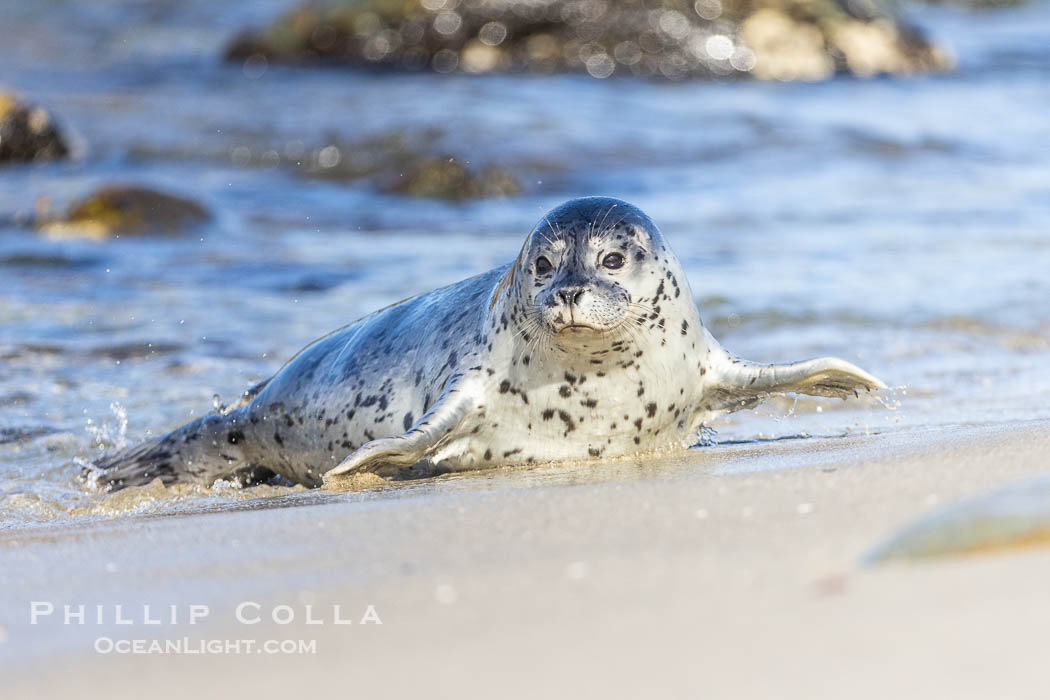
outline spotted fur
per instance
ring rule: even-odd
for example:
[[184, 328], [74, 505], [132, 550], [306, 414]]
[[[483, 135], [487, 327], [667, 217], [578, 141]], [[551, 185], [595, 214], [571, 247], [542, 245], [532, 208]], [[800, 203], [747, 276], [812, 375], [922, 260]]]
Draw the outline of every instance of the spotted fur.
[[614, 457], [693, 445], [702, 423], [721, 413], [752, 405], [773, 393], [792, 391], [838, 396], [881, 386], [877, 379], [838, 359], [788, 365], [755, 365], [731, 358], [703, 327], [679, 261], [651, 220], [637, 208], [616, 199], [595, 197], [570, 201], [547, 214], [530, 233], [514, 263], [382, 309], [311, 344], [235, 406], [187, 425], [153, 441], [101, 461], [101, 482], [118, 487], [151, 479], [210, 481], [235, 474], [271, 472], [306, 485], [319, 485], [326, 472], [342, 473], [429, 462], [453, 469]]

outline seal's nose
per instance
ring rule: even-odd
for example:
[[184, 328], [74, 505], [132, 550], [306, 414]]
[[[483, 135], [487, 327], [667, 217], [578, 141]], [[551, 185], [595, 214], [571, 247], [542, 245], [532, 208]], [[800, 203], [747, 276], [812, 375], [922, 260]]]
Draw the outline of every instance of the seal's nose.
[[585, 293], [585, 289], [581, 287], [564, 287], [557, 292], [557, 297], [567, 306], [571, 307], [579, 304], [581, 299]]

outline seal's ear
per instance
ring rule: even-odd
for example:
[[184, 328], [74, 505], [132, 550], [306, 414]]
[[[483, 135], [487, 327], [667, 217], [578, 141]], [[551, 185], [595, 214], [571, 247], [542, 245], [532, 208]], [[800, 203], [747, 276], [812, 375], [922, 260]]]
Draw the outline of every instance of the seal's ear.
[[860, 391], [870, 391], [885, 388], [885, 383], [849, 362], [833, 357], [821, 358], [786, 364], [760, 364], [734, 358], [719, 347], [711, 356], [714, 361], [704, 379], [703, 403], [706, 409], [715, 413], [726, 413], [753, 406], [775, 394], [793, 393], [841, 398], [858, 395]]

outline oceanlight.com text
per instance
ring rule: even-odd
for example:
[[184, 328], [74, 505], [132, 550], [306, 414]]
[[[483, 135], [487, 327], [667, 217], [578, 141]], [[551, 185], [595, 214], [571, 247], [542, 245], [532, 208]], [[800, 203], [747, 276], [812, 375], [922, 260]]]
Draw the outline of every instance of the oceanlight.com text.
[[286, 639], [282, 640], [228, 639], [192, 639], [188, 637], [173, 639], [115, 639], [103, 636], [96, 639], [94, 643], [95, 652], [101, 654], [134, 655], [244, 655], [249, 654], [284, 655], [317, 654], [317, 640]]

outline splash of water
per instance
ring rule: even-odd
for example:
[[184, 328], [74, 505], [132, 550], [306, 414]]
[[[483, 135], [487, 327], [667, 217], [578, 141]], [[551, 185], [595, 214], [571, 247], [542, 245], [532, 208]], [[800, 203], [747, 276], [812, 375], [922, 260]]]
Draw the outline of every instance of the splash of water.
[[126, 408], [115, 400], [108, 405], [112, 415], [112, 420], [107, 419], [97, 424], [91, 418], [87, 419], [86, 431], [93, 437], [92, 444], [96, 447], [110, 447], [118, 449], [122, 449], [128, 446], [127, 433], [128, 422]]
[[[100, 449], [105, 448], [123, 449], [128, 446], [127, 431], [128, 420], [126, 407], [115, 401], [108, 405], [112, 415], [112, 420], [108, 419], [96, 424], [92, 418], [87, 419], [86, 430], [92, 437], [92, 446]], [[98, 482], [101, 471], [92, 461], [75, 456], [72, 463], [81, 470], [86, 488], [92, 492], [98, 492], [100, 488]]]

